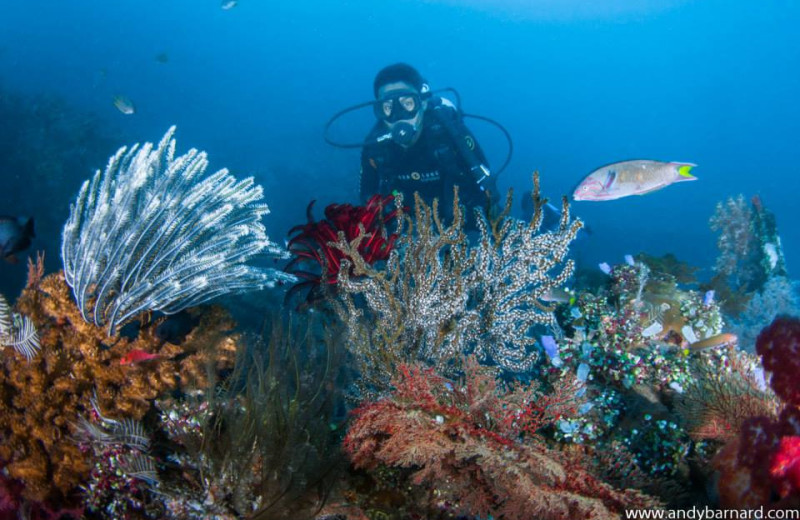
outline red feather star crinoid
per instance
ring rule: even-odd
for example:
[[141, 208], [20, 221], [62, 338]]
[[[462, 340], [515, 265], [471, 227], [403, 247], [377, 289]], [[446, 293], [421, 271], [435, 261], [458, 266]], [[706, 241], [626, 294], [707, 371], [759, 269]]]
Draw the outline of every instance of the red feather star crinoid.
[[[397, 234], [387, 234], [386, 227], [398, 216], [398, 209], [394, 207], [394, 196], [373, 195], [364, 206], [354, 206], [350, 204], [330, 204], [325, 208], [323, 220], [315, 221], [312, 212], [314, 201], [310, 202], [307, 208], [308, 223], [293, 227], [289, 232], [290, 239], [287, 246], [293, 257], [285, 269], [302, 280], [292, 288], [292, 293], [310, 285], [312, 292], [323, 284], [336, 285], [342, 263], [348, 256], [334, 245], [339, 239], [339, 233], [343, 233], [345, 240], [351, 242], [363, 233], [365, 237], [358, 246], [358, 252], [369, 265], [388, 258], [397, 238]], [[311, 264], [313, 270], [302, 269], [305, 264]]]

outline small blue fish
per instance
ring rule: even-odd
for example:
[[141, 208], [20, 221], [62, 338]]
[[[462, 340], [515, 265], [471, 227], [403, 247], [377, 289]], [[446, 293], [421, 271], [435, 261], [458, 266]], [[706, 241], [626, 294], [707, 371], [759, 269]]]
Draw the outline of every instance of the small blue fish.
[[558, 356], [559, 352], [558, 346], [553, 337], [549, 335], [542, 335], [541, 338], [541, 343], [546, 353], [550, 358], [554, 358]]
[[708, 307], [713, 304], [714, 300], [715, 292], [714, 290], [708, 290], [705, 294], [703, 299], [703, 303], [704, 307]]
[[628, 254], [627, 253], [624, 257], [625, 262], [630, 266], [635, 266], [635, 261], [632, 255]]
[[31, 243], [31, 239], [35, 237], [33, 217], [27, 219], [8, 216], [0, 216], [0, 257], [11, 263], [18, 263], [15, 253], [23, 251], [29, 247]]
[[604, 273], [608, 275], [612, 274], [611, 273], [611, 268], [609, 264], [605, 262], [601, 262], [603, 263], [598, 264], [599, 269]]

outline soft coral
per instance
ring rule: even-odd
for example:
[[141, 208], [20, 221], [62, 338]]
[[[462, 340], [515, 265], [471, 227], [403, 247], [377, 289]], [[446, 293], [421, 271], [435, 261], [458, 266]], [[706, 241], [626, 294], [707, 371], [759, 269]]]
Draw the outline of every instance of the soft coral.
[[[773, 493], [783, 501], [778, 506], [789, 501], [800, 499], [800, 376], [800, 319], [781, 315], [759, 334], [756, 345], [756, 351], [761, 357], [765, 369], [771, 372], [770, 384], [775, 393], [783, 402], [783, 408], [777, 418], [762, 416], [751, 417], [744, 422], [739, 435], [720, 451], [715, 460], [717, 468], [721, 473], [718, 487], [722, 504], [726, 507], [751, 507], [765, 504]], [[736, 458], [731, 458], [735, 450]]]

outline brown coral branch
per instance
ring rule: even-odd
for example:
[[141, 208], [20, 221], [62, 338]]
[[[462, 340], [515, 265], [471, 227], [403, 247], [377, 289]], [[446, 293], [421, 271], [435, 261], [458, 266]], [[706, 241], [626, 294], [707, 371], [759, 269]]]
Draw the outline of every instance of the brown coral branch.
[[29, 256], [27, 263], [27, 274], [26, 289], [30, 289], [38, 286], [44, 276], [45, 270], [44, 262], [45, 254], [43, 251], [37, 251], [35, 263]]

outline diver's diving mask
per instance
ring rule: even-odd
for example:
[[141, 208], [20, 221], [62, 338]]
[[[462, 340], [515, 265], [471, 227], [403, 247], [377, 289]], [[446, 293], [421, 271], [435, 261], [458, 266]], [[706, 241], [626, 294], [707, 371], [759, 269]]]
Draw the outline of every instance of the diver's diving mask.
[[398, 121], [413, 119], [419, 112], [422, 108], [422, 100], [418, 93], [410, 91], [403, 91], [393, 93], [376, 101], [374, 105], [375, 116], [380, 120], [390, 123], [394, 123]]

